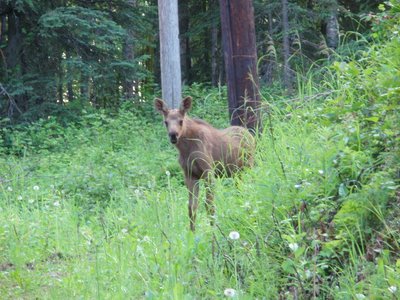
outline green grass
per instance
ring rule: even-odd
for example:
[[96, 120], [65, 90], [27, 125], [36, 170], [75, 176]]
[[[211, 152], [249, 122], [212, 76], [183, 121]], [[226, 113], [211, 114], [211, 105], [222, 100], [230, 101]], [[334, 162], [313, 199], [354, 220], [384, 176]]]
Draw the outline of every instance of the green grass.
[[[358, 222], [349, 224], [344, 216], [338, 222], [342, 227], [329, 234], [322, 224], [328, 224], [329, 213], [336, 213], [347, 197], [367, 196], [373, 192], [373, 180], [368, 180], [372, 188], [358, 193], [337, 195], [341, 182], [338, 173], [341, 169], [357, 171], [357, 164], [368, 164], [368, 158], [351, 152], [351, 157], [344, 156], [342, 165], [337, 167], [337, 155], [346, 150], [345, 139], [340, 134], [343, 125], [320, 126], [307, 117], [313, 110], [309, 108], [286, 113], [272, 114], [273, 136], [267, 128], [257, 141], [256, 166], [245, 171], [240, 178], [218, 180], [215, 185], [217, 227], [211, 227], [204, 206], [200, 206], [196, 234], [190, 233], [187, 211], [187, 192], [183, 184], [183, 176], [178, 166], [176, 150], [169, 144], [161, 120], [151, 123], [128, 112], [121, 112], [119, 116], [91, 115], [84, 117], [85, 126], [73, 126], [64, 130], [57, 145], [37, 148], [27, 146], [22, 155], [5, 155], [1, 158], [0, 255], [0, 293], [4, 299], [121, 299], [132, 298], [166, 299], [221, 298], [227, 288], [234, 288], [241, 299], [292, 297], [296, 292], [303, 297], [336, 297], [345, 300], [361, 293], [389, 296], [388, 284], [397, 285], [399, 278], [399, 266], [390, 267], [393, 260], [388, 254], [380, 267], [363, 260], [366, 249], [362, 224]], [[358, 287], [357, 277], [360, 268], [367, 269], [373, 282]], [[367, 216], [376, 215], [382, 205], [374, 204], [370, 206], [363, 202]], [[240, 240], [231, 240], [228, 234], [232, 231], [240, 232]], [[390, 196], [382, 189], [381, 202], [386, 203]], [[358, 228], [360, 233], [344, 230], [350, 225]], [[205, 107], [198, 105], [194, 114], [201, 115]], [[388, 181], [386, 173], [376, 184]], [[384, 268], [384, 278], [380, 277], [379, 268]], [[368, 209], [376, 209], [372, 215]]]

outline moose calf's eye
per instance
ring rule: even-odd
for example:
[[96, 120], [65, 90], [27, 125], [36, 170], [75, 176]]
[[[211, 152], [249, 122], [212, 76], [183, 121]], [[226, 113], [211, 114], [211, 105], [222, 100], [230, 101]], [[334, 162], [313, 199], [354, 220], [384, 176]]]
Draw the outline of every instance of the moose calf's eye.
[[180, 127], [181, 126], [183, 125], [183, 121], [181, 119], [179, 122]]

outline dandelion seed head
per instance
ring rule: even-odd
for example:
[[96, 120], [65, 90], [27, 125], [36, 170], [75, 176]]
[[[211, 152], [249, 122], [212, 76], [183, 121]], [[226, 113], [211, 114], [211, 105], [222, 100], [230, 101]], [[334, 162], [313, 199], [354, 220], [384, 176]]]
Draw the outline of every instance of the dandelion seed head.
[[227, 297], [235, 297], [236, 295], [236, 290], [231, 288], [228, 288], [224, 290], [224, 295]]
[[291, 249], [294, 253], [299, 247], [297, 243], [289, 243], [289, 245], [288, 245], [290, 249]]
[[128, 233], [128, 229], [124, 228], [120, 231], [124, 234], [127, 234]]
[[233, 231], [229, 233], [229, 238], [233, 240], [237, 240], [241, 237], [240, 236], [239, 232], [235, 231]]
[[23, 198], [20, 194], [17, 198], [18, 200], [22, 200]]
[[7, 189], [10, 193], [11, 192], [13, 191], [12, 187], [8, 186]]
[[318, 170], [318, 173], [321, 175], [325, 174], [324, 173], [324, 171], [322, 170]]
[[355, 295], [356, 299], [360, 300], [365, 299], [366, 299], [366, 296], [363, 294], [357, 294]]
[[38, 185], [34, 185], [36, 186], [33, 186], [33, 190], [38, 191], [40, 189]]
[[165, 173], [167, 177], [170, 177], [171, 173], [167, 170]]
[[297, 189], [299, 189], [303, 186], [301, 184], [297, 184], [293, 186]]
[[60, 206], [60, 202], [59, 201], [55, 201], [53, 204], [53, 206], [58, 207]]

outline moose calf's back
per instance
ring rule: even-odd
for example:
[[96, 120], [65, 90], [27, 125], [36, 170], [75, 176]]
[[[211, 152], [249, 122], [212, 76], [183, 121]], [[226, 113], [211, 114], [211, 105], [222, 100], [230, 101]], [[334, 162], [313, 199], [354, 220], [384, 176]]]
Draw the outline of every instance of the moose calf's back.
[[210, 170], [216, 170], [215, 175], [225, 174], [229, 176], [246, 166], [251, 166], [253, 161], [252, 155], [254, 150], [254, 138], [247, 129], [237, 126], [233, 126], [220, 130], [214, 128], [207, 123], [201, 120], [191, 119], [185, 116], [185, 128], [181, 138], [176, 145], [180, 153], [179, 161], [187, 176], [192, 176], [198, 178], [203, 178], [209, 175]]

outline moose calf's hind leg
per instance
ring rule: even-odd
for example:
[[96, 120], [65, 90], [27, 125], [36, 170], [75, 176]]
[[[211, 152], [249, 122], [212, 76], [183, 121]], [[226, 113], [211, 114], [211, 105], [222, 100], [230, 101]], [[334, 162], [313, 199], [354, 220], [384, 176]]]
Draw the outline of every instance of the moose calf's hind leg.
[[190, 221], [190, 228], [194, 233], [195, 229], [196, 213], [198, 205], [199, 184], [198, 180], [188, 179], [186, 179], [186, 184], [189, 191], [189, 198], [188, 209]]

